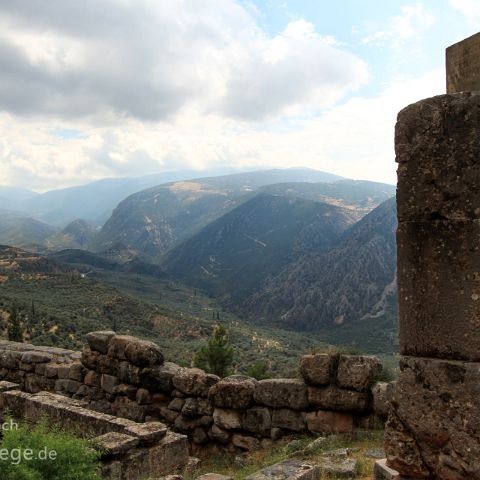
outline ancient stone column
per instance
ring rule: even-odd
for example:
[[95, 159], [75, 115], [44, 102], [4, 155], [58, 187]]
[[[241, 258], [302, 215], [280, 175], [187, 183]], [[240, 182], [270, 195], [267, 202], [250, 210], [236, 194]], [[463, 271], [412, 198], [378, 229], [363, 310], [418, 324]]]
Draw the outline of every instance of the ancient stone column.
[[[449, 479], [480, 479], [480, 91], [468, 91], [433, 97], [408, 106], [399, 113], [395, 134], [396, 159], [398, 166], [397, 206], [399, 224], [397, 234], [398, 272], [398, 303], [401, 373], [395, 390], [385, 436], [386, 464], [407, 478]], [[476, 70], [462, 54], [462, 47], [467, 58], [480, 49], [480, 37], [476, 36], [456, 46], [448, 58], [451, 68], [456, 67], [455, 74], [449, 76], [449, 92], [456, 92], [456, 83], [480, 90], [480, 54], [472, 59], [477, 62]], [[464, 83], [462, 76], [467, 67], [472, 74]]]

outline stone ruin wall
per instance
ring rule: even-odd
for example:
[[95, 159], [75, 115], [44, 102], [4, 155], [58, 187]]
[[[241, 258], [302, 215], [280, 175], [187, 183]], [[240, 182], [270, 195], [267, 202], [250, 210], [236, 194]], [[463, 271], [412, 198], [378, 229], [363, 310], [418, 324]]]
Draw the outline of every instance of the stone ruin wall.
[[80, 400], [92, 410], [140, 422], [161, 421], [177, 432], [188, 435], [192, 453], [207, 446], [232, 450], [252, 450], [276, 440], [288, 433], [307, 432], [318, 434], [347, 432], [356, 427], [370, 428], [382, 426], [387, 413], [387, 397], [392, 384], [374, 382], [382, 366], [376, 357], [366, 356], [324, 354], [307, 355], [301, 358], [300, 367], [301, 379], [270, 379], [258, 381], [249, 377], [235, 375], [223, 379], [195, 368], [183, 368], [171, 362], [165, 362], [157, 344], [128, 336], [116, 335], [112, 332], [93, 332], [87, 335], [88, 346], [81, 352], [4, 341], [0, 343], [0, 379], [18, 384], [23, 391], [31, 393], [50, 391]]

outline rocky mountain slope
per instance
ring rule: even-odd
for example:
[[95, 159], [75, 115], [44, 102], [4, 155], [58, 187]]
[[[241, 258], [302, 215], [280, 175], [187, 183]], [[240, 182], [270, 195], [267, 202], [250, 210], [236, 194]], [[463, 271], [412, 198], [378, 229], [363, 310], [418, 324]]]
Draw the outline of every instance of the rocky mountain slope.
[[306, 253], [323, 251], [333, 246], [343, 231], [356, 221], [356, 214], [350, 210], [314, 201], [287, 196], [260, 193], [205, 227], [199, 232], [169, 252], [166, 259], [162, 264], [169, 273], [187, 284], [200, 288], [205, 292], [229, 302], [240, 302], [261, 285], [268, 276], [274, 275], [284, 266]]
[[387, 185], [370, 182], [356, 182], [343, 180], [330, 174], [304, 169], [288, 169], [254, 172], [199, 179], [186, 182], [176, 182], [148, 189], [130, 196], [119, 204], [92, 244], [93, 250], [100, 251], [110, 248], [112, 244], [119, 242], [142, 253], [158, 259], [163, 253], [239, 205], [247, 201], [260, 191], [325, 202], [355, 210], [358, 218], [394, 194], [394, 187]]
[[91, 242], [97, 233], [97, 228], [91, 224], [81, 219], [77, 219], [68, 224], [65, 228], [48, 238], [46, 242], [47, 247], [52, 250], [56, 250], [70, 248], [85, 248], [89, 242]]
[[17, 246], [34, 245], [45, 245], [49, 237], [58, 232], [55, 228], [45, 223], [20, 213], [6, 210], [0, 210], [0, 244], [4, 244]]
[[28, 252], [21, 249], [5, 245], [0, 245], [0, 274], [3, 273], [19, 272], [24, 273], [67, 273], [72, 272], [75, 270], [68, 266], [59, 263], [40, 255]]
[[344, 233], [337, 245], [329, 251], [310, 253], [302, 256], [288, 265], [278, 274], [269, 279], [260, 291], [251, 296], [242, 306], [249, 315], [304, 329], [317, 329], [325, 325], [339, 325], [357, 320], [370, 313], [376, 308], [376, 315], [381, 314], [382, 304], [393, 289], [392, 283], [395, 278], [396, 248], [395, 244], [396, 212], [395, 198], [392, 198], [382, 204]]

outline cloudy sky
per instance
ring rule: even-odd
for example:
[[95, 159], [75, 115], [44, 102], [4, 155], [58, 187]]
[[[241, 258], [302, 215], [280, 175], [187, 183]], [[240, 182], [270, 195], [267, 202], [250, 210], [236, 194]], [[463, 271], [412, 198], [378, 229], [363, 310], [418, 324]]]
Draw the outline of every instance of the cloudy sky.
[[255, 168], [305, 166], [352, 177], [395, 183], [393, 131], [397, 110], [416, 100], [445, 92], [444, 48], [476, 32], [480, 23], [480, 0], [426, 0], [415, 2], [388, 0], [81, 0], [0, 0], [0, 184], [20, 186], [40, 191], [80, 184], [106, 177], [136, 176], [176, 169]]

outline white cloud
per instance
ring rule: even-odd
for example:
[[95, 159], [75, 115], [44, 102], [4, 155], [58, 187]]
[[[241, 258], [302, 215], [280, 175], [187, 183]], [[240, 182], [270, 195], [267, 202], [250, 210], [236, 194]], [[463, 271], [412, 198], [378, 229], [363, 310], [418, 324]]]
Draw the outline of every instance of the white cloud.
[[444, 90], [444, 73], [442, 69], [415, 79], [404, 78], [386, 86], [377, 97], [353, 97], [342, 105], [332, 107], [320, 114], [298, 117], [293, 121], [280, 118], [260, 125], [213, 114], [205, 115], [194, 111], [184, 112], [169, 123], [147, 123], [134, 119], [126, 120], [120, 129], [116, 126], [89, 128], [86, 124], [71, 122], [70, 127], [84, 132], [84, 136], [67, 140], [52, 135], [51, 126], [32, 120], [20, 120], [8, 115], [0, 116], [0, 157], [2, 161], [0, 183], [17, 184], [34, 187], [52, 188], [70, 184], [78, 184], [107, 176], [144, 174], [173, 169], [228, 167], [249, 168], [305, 166], [333, 172], [352, 178], [362, 178], [395, 183], [395, 169], [393, 143], [395, 122], [398, 111], [411, 102], [440, 93]]
[[[171, 169], [231, 167], [246, 168], [305, 166], [334, 172], [348, 177], [394, 182], [393, 131], [397, 111], [412, 101], [443, 91], [444, 72], [433, 72], [418, 79], [398, 79], [374, 97], [353, 96], [343, 100], [368, 79], [367, 66], [334, 39], [320, 35], [309, 21], [293, 20], [278, 35], [270, 36], [254, 22], [258, 13], [232, 0], [187, 1], [127, 0], [51, 0], [41, 5], [33, 0], [1, 0], [0, 5], [0, 121], [0, 184], [18, 185], [42, 190], [84, 183], [104, 177], [141, 175]], [[402, 16], [390, 22], [395, 38], [408, 39], [415, 34], [417, 23], [429, 24], [421, 7], [403, 7]]]
[[469, 24], [472, 26], [478, 27], [480, 20], [480, 2], [477, 0], [450, 0], [450, 5], [454, 8], [460, 11], [466, 18]]
[[401, 7], [401, 14], [393, 17], [387, 22], [387, 28], [374, 32], [363, 39], [363, 43], [368, 44], [381, 45], [387, 43], [397, 49], [410, 40], [415, 39], [435, 23], [435, 16], [422, 5], [422, 2], [414, 5], [405, 5]]
[[259, 120], [308, 106], [321, 109], [363, 84], [367, 78], [366, 64], [334, 43], [331, 38], [323, 38], [315, 32], [313, 25], [303, 20], [291, 22], [278, 36], [268, 36], [256, 23], [256, 14], [233, 0], [210, 0], [206, 2], [171, 0], [164, 2], [153, 0], [84, 0], [80, 6], [78, 0], [51, 0], [40, 7], [37, 0], [1, 0], [0, 5], [0, 108], [18, 115], [48, 115], [60, 118], [93, 118], [102, 123], [118, 118], [130, 117], [148, 121], [169, 120], [187, 107], [252, 120]]

